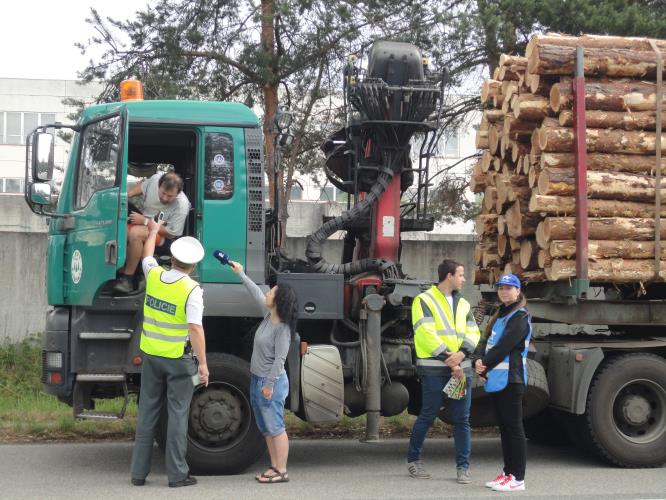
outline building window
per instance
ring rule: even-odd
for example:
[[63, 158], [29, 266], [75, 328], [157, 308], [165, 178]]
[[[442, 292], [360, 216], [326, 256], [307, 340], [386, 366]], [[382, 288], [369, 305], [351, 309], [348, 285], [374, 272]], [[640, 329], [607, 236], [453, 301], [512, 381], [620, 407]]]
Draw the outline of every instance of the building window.
[[23, 187], [24, 179], [20, 178], [0, 178], [0, 193], [7, 194], [19, 194], [23, 193]]
[[16, 144], [20, 145], [22, 143], [21, 120], [21, 113], [13, 112], [6, 112], [6, 144]]
[[440, 153], [446, 158], [456, 158], [460, 156], [459, 149], [459, 134], [457, 129], [453, 130], [447, 131], [443, 134], [440, 140], [440, 145], [439, 149]]
[[336, 190], [334, 186], [325, 186], [320, 189], [320, 192], [319, 201], [335, 201], [335, 198]]
[[300, 186], [296, 185], [293, 185], [291, 189], [290, 196], [290, 200], [302, 200], [303, 198], [303, 190]]
[[49, 124], [55, 122], [55, 113], [19, 112], [0, 112], [0, 144], [21, 145], [25, 145], [26, 136], [32, 132], [37, 126]]
[[38, 126], [38, 113], [31, 113], [25, 112], [27, 113], [23, 113], [23, 132], [22, 136], [23, 140], [22, 143], [24, 143], [27, 136], [29, 134]]

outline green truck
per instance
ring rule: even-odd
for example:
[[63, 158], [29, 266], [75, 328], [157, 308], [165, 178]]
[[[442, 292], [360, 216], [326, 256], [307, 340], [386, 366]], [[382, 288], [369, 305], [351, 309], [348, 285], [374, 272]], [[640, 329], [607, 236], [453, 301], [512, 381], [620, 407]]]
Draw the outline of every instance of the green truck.
[[[166, 166], [181, 174], [191, 206], [184, 233], [199, 238], [207, 251], [194, 276], [204, 288], [206, 341], [211, 375], [208, 387], [197, 387], [192, 401], [188, 439], [188, 460], [193, 471], [209, 473], [237, 473], [250, 466], [264, 451], [263, 439], [256, 429], [249, 402], [249, 367], [253, 330], [262, 318], [236, 276], [212, 257], [220, 249], [244, 265], [247, 275], [263, 287], [285, 280], [296, 287], [300, 306], [299, 341], [293, 343], [286, 365], [291, 385], [286, 407], [306, 421], [335, 421], [344, 415], [367, 415], [366, 442], [379, 440], [379, 417], [420, 411], [420, 387], [416, 373], [410, 312], [412, 299], [431, 283], [407, 278], [400, 266], [401, 232], [432, 230], [434, 221], [428, 214], [429, 167], [442, 122], [442, 87], [431, 75], [418, 50], [407, 43], [377, 42], [372, 48], [365, 73], [351, 62], [345, 67], [344, 94], [348, 122], [323, 145], [327, 178], [350, 197], [342, 216], [326, 218], [308, 240], [305, 258], [287, 258], [275, 240], [280, 231], [275, 211], [265, 207], [266, 189], [263, 134], [259, 118], [241, 103], [136, 100], [87, 107], [73, 130], [71, 153], [55, 208], [52, 202], [53, 128], [67, 128], [59, 123], [38, 128], [28, 137], [25, 198], [32, 210], [49, 218], [47, 289], [49, 310], [43, 348], [43, 382], [45, 390], [71, 406], [76, 418], [123, 418], [124, 408], [118, 415], [95, 412], [95, 401], [139, 393], [141, 361], [139, 346], [144, 294], [114, 295], [111, 285], [125, 262], [128, 176], [145, 177]], [[531, 353], [524, 416], [543, 419], [548, 405], [565, 415], [586, 414], [598, 373], [604, 373], [605, 339], [577, 343], [562, 339], [536, 341], [538, 351]], [[625, 426], [607, 442], [596, 442], [610, 462], [627, 466], [653, 466], [666, 461], [666, 383], [662, 376], [647, 385], [648, 392], [624, 395], [625, 412], [650, 431], [646, 437], [627, 440]], [[491, 409], [477, 380], [473, 389], [472, 425], [494, 425]], [[338, 264], [327, 262], [321, 252], [327, 238], [338, 231], [344, 231], [344, 248]], [[572, 310], [570, 305], [544, 301], [544, 317]], [[598, 410], [614, 421], [613, 402]], [[663, 343], [649, 345], [663, 354]], [[550, 429], [547, 419], [536, 428]], [[441, 418], [449, 419], [445, 404]]]

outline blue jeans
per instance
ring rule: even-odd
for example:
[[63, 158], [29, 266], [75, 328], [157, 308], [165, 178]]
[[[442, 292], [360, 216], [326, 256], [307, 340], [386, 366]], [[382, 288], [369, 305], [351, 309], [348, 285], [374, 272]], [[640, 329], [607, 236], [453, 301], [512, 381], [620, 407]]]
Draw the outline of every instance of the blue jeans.
[[[442, 405], [444, 395], [442, 391], [451, 376], [445, 375], [425, 375], [421, 375], [422, 403], [421, 411], [412, 429], [409, 445], [408, 456], [408, 462], [420, 460], [426, 435], [438, 414]], [[469, 419], [471, 404], [471, 391], [472, 377], [468, 375], [466, 380], [468, 389], [464, 398], [459, 400], [449, 399], [446, 403], [451, 406], [454, 429], [454, 440], [456, 452], [456, 465], [458, 469], [468, 469], [471, 450], [471, 436]]]
[[265, 377], [259, 377], [253, 374], [251, 376], [250, 399], [257, 426], [262, 435], [267, 436], [274, 437], [285, 431], [284, 412], [285, 401], [289, 391], [289, 382], [286, 373], [283, 373], [275, 382], [273, 389], [273, 394], [271, 399], [266, 399], [263, 395], [261, 391], [265, 381]]

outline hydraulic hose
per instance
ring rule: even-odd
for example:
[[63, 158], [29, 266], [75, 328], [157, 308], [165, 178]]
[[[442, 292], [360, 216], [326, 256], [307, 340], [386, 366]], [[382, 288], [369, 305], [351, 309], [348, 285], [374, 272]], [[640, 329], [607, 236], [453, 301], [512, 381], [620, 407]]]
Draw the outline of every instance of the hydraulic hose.
[[326, 261], [322, 255], [322, 245], [326, 239], [337, 231], [346, 229], [352, 222], [367, 214], [377, 202], [388, 186], [394, 174], [393, 170], [388, 167], [379, 172], [376, 182], [363, 200], [348, 211], [326, 223], [307, 238], [306, 256], [314, 272], [337, 274], [358, 274], [369, 271], [378, 271], [383, 272], [394, 266], [393, 262], [382, 259], [367, 258], [352, 262], [341, 264], [333, 264]]

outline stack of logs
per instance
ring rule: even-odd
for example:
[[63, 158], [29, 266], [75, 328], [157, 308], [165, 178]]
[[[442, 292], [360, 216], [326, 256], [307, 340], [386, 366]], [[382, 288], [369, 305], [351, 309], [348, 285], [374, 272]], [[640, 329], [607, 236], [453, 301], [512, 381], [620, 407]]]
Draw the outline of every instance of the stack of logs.
[[[589, 279], [594, 282], [615, 283], [646, 282], [656, 279], [655, 253], [656, 124], [657, 120], [656, 89], [657, 58], [651, 44], [646, 39], [599, 36], [569, 36], [549, 34], [534, 37], [528, 44], [525, 56], [502, 55], [499, 66], [482, 87], [481, 99], [485, 107], [475, 142], [482, 154], [471, 175], [470, 186], [474, 193], [483, 193], [482, 210], [476, 221], [478, 243], [475, 251], [476, 283], [493, 283], [504, 271], [516, 274], [524, 281], [553, 281], [576, 277], [575, 209], [575, 171], [572, 80], [574, 74], [576, 45], [584, 46], [589, 250]], [[661, 246], [660, 279], [666, 279], [666, 240]], [[666, 180], [661, 184], [662, 218], [666, 216]], [[666, 62], [666, 41], [655, 39], [655, 44]], [[665, 219], [660, 225], [661, 238], [666, 239]], [[661, 158], [662, 175], [666, 177], [666, 159]]]

